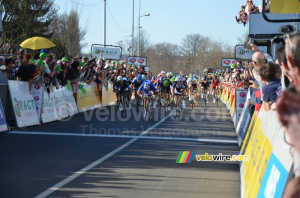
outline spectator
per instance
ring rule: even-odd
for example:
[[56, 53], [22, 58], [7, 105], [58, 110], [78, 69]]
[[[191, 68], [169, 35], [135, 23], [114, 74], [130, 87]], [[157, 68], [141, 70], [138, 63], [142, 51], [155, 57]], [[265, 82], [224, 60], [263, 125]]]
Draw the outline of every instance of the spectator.
[[249, 0], [248, 3], [248, 14], [247, 12], [248, 16], [253, 13], [255, 13], [259, 11], [258, 7], [254, 4], [252, 0]]
[[25, 64], [24, 63], [26, 53], [26, 49], [21, 48], [18, 53], [17, 60], [16, 61], [17, 67], [19, 67]]
[[282, 79], [281, 84], [282, 82], [282, 88], [285, 89], [291, 85], [292, 85], [294, 80], [289, 68], [287, 64], [287, 62], [285, 50], [285, 45], [282, 45], [277, 51], [277, 55], [279, 64], [282, 71]]
[[272, 63], [268, 63], [259, 68], [259, 74], [263, 82], [266, 86], [263, 87], [262, 90], [263, 106], [265, 111], [269, 111], [272, 104], [276, 102], [277, 98], [281, 95], [281, 80], [277, 77], [279, 77], [279, 72], [281, 76], [281, 74], [280, 67], [276, 64]]
[[283, 96], [278, 99], [277, 106], [277, 110], [279, 117], [279, 119], [285, 128], [291, 144], [294, 145], [295, 152], [294, 153], [294, 170], [295, 178], [288, 183], [284, 196], [285, 197], [298, 197], [300, 193], [299, 183], [300, 179], [300, 137], [300, 82], [300, 47], [300, 34], [297, 34], [291, 37], [288, 36], [285, 42], [285, 48], [287, 63], [289, 70], [290, 74], [294, 77], [293, 85], [283, 92]]
[[[79, 62], [77, 61], [73, 61], [72, 65], [71, 63], [71, 68], [68, 70], [66, 74], [67, 80], [73, 81], [77, 80], [80, 76], [79, 67], [80, 69]], [[65, 61], [66, 57], [65, 60], [63, 57], [62, 62]]]
[[83, 64], [88, 62], [89, 60], [89, 58], [85, 56], [82, 57], [82, 62]]

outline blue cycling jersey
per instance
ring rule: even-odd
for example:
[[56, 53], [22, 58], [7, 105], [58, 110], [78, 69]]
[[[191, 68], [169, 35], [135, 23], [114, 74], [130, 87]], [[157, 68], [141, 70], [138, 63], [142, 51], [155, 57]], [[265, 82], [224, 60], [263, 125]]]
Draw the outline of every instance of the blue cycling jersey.
[[143, 84], [145, 80], [143, 79], [141, 79], [141, 83], [138, 83], [138, 82], [137, 78], [133, 78], [135, 79], [132, 81], [133, 86], [134, 84], [134, 89], [137, 90], [140, 86], [141, 85]]
[[[138, 91], [143, 91], [144, 94], [148, 94], [151, 90], [152, 91], [156, 92], [157, 90], [154, 85], [150, 80], [145, 80], [147, 81], [144, 81], [142, 85], [139, 87]], [[149, 87], [148, 88], [146, 91], [145, 87]]]

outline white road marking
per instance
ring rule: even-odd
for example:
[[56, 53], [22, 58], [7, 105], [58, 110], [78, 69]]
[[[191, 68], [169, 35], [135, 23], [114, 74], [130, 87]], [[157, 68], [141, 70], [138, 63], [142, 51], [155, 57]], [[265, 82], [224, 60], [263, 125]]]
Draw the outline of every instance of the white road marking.
[[191, 141], [202, 142], [221, 143], [237, 143], [237, 140], [232, 140], [216, 139], [190, 138], [170, 137], [147, 136], [143, 136], [143, 134], [137, 136], [129, 135], [114, 135], [94, 134], [89, 134], [69, 133], [49, 132], [37, 132], [19, 131], [12, 131], [7, 134], [12, 134], [31, 135], [42, 135], [59, 136], [63, 136], [92, 137], [97, 137], [116, 138], [132, 138], [145, 139], [164, 140], [183, 141]]
[[165, 117], [160, 121], [140, 134], [139, 136], [135, 136], [134, 138], [129, 141], [103, 157], [97, 160], [91, 164], [83, 168], [65, 179], [51, 187], [45, 191], [34, 197], [37, 198], [43, 198], [49, 195], [55, 191], [59, 189], [63, 186], [67, 184], [78, 177], [101, 163], [114, 155], [128, 146], [140, 138], [140, 136], [146, 135], [149, 131], [156, 127], [163, 122], [169, 117], [172, 115], [173, 111], [169, 114], [169, 115]]

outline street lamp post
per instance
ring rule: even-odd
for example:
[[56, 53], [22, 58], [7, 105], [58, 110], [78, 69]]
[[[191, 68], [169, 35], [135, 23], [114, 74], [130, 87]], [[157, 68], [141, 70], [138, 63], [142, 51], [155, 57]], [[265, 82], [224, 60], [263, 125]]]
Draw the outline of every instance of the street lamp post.
[[132, 44], [131, 48], [132, 54], [131, 52], [132, 56], [134, 52], [134, 0], [133, 0], [133, 4], [132, 19]]
[[141, 30], [140, 22], [140, 18], [146, 16], [150, 16], [150, 13], [147, 14], [142, 16], [140, 15], [141, 9], [141, 0], [139, 2], [139, 10], [138, 25], [139, 30], [138, 37], [139, 37], [138, 40], [138, 56], [140, 56], [140, 28]]

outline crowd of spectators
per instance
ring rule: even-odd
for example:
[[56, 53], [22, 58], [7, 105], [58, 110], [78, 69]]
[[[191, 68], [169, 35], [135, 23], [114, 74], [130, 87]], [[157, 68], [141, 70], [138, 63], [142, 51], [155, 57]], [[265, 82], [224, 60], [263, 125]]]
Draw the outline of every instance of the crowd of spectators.
[[27, 49], [20, 49], [17, 54], [12, 54], [9, 56], [0, 56], [0, 72], [6, 72], [9, 78], [12, 79], [24, 81], [28, 81], [30, 85], [33, 83], [44, 84], [49, 93], [54, 87], [58, 88], [66, 85], [70, 81], [83, 82], [89, 84], [94, 82], [103, 84], [106, 86], [110, 83], [114, 83], [118, 76], [128, 77], [129, 80], [133, 80], [137, 74], [145, 75], [146, 78], [151, 79], [151, 75], [150, 71], [145, 71], [145, 66], [131, 65], [126, 62], [127, 61], [104, 60], [103, 55], [100, 55], [100, 58], [84, 56], [71, 57], [67, 57], [64, 55], [59, 59], [57, 59], [55, 54], [46, 49], [43, 49], [39, 52], [35, 54], [27, 53]]
[[257, 50], [257, 46], [251, 45], [254, 52], [251, 61], [246, 62], [239, 61], [235, 67], [224, 72], [221, 76], [225, 82], [230, 83], [234, 86], [250, 89], [247, 101], [248, 106], [251, 112], [262, 110], [263, 111], [276, 111], [283, 126], [285, 131], [285, 140], [291, 147], [291, 151], [294, 161], [294, 179], [291, 180], [287, 186], [284, 197], [297, 197], [300, 193], [300, 33], [287, 37], [282, 45], [277, 51], [277, 60], [272, 60], [267, 53], [265, 54]]
[[[262, 11], [262, 6], [259, 6], [259, 7], [253, 3], [253, 0], [246, 0], [245, 4], [241, 7], [241, 9], [238, 14], [238, 16], [235, 16], [237, 23], [241, 23], [245, 26], [250, 16], [250, 14], [260, 12]], [[265, 8], [266, 12], [269, 12], [270, 4], [270, 0], [266, 0], [266, 3]]]

